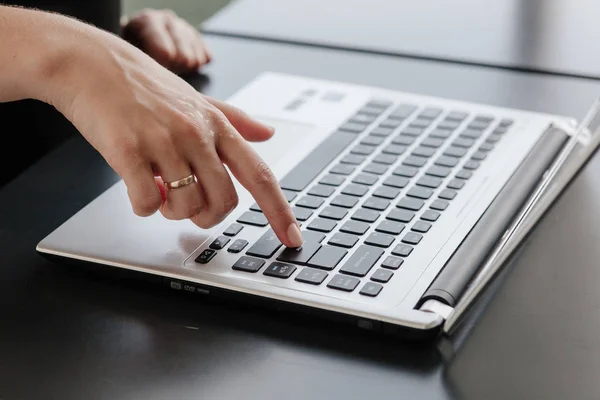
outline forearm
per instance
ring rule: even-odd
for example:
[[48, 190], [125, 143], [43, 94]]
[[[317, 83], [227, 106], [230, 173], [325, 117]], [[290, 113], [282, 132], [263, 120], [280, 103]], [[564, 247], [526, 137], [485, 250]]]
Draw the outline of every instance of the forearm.
[[4, 6], [0, 6], [0, 74], [0, 102], [32, 98], [52, 103], [57, 97], [55, 92], [67, 89], [61, 87], [57, 84], [70, 67], [69, 62], [76, 47], [74, 40], [84, 34], [87, 27], [83, 24], [62, 16], [33, 10]]

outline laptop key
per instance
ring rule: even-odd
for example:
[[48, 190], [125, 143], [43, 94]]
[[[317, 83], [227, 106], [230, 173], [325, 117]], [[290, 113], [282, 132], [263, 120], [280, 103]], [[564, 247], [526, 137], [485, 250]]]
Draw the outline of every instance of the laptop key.
[[272, 262], [269, 266], [263, 273], [263, 275], [285, 279], [289, 278], [293, 274], [297, 268], [292, 265], [279, 262]]
[[433, 163], [436, 165], [453, 168], [454, 167], [458, 164], [459, 159], [452, 157], [445, 156], [441, 156]]
[[314, 231], [304, 230], [302, 233], [303, 238], [305, 242], [321, 243], [324, 239], [325, 239], [326, 235], [322, 233]]
[[431, 203], [430, 208], [435, 209], [433, 210], [443, 211], [447, 208], [449, 204], [448, 201], [441, 199], [436, 199]]
[[438, 138], [432, 137], [428, 137], [421, 142], [421, 146], [424, 146], [437, 149], [438, 148], [444, 144], [444, 140]]
[[381, 115], [384, 111], [384, 109], [373, 107], [366, 105], [357, 112], [361, 114], [371, 115], [377, 117]]
[[373, 129], [370, 134], [376, 136], [386, 137], [390, 135], [394, 130], [393, 128], [389, 128], [380, 126]]
[[401, 190], [394, 188], [386, 186], [381, 186], [373, 192], [373, 196], [377, 197], [391, 200], [396, 198], [399, 194]]
[[414, 248], [410, 246], [405, 244], [399, 244], [392, 250], [392, 254], [398, 256], [404, 257], [408, 257], [412, 252]]
[[451, 172], [451, 168], [434, 165], [429, 168], [425, 173], [428, 175], [442, 178], [446, 178]]
[[482, 131], [478, 130], [467, 129], [462, 132], [461, 132], [459, 136], [462, 137], [470, 139], [477, 139], [482, 136]]
[[377, 117], [367, 113], [360, 113], [360, 112], [351, 117], [348, 122], [361, 124], [365, 124], [369, 125], [376, 120]]
[[238, 239], [234, 241], [235, 242], [228, 247], [228, 252], [233, 253], [239, 253], [249, 244], [248, 241], [242, 239]]
[[335, 228], [337, 224], [335, 221], [321, 218], [315, 218], [307, 227], [307, 229], [326, 233], [330, 232]]
[[256, 226], [263, 227], [268, 225], [268, 221], [265, 216], [261, 213], [256, 212], [252, 211], [248, 211], [241, 215], [237, 220], [238, 224], [239, 223]]
[[339, 164], [335, 166], [330, 170], [330, 173], [335, 174], [344, 175], [348, 175], [352, 174], [355, 170], [356, 167], [355, 167], [351, 165], [343, 164]]
[[328, 275], [325, 271], [322, 271], [311, 268], [303, 268], [301, 272], [296, 276], [295, 280], [299, 282], [311, 284], [315, 285], [319, 285], [325, 280]]
[[416, 182], [416, 185], [435, 189], [439, 187], [443, 181], [442, 179], [435, 177], [424, 175]]
[[427, 158], [432, 156], [436, 151], [436, 149], [429, 147], [420, 146], [420, 147], [415, 148], [411, 153], [413, 155]]
[[373, 158], [373, 163], [388, 165], [394, 164], [398, 159], [398, 156], [393, 155], [389, 154], [380, 154]]
[[[405, 177], [397, 176], [389, 176], [383, 183], [384, 187], [385, 186], [401, 189], [405, 187], [409, 184], [410, 180]], [[402, 168], [404, 167], [399, 167]]]
[[462, 157], [467, 153], [467, 150], [464, 148], [452, 146], [450, 146], [445, 150], [443, 154], [446, 156], [461, 158]]
[[352, 221], [352, 220], [344, 223], [340, 229], [340, 232], [358, 235], [362, 235], [367, 232], [370, 226], [366, 223], [358, 221]]
[[388, 118], [404, 119], [408, 118], [411, 115], [416, 111], [417, 107], [413, 105], [409, 104], [402, 104], [392, 111]]
[[423, 128], [415, 127], [408, 127], [403, 130], [402, 129], [401, 135], [416, 137], [421, 135], [424, 131], [424, 129]]
[[242, 256], [239, 260], [238, 259], [232, 267], [235, 270], [254, 273], [260, 270], [260, 269], [265, 263], [265, 261], [260, 259], [254, 258], [252, 257]]
[[462, 169], [456, 174], [456, 178], [462, 179], [465, 180], [469, 179], [472, 175], [472, 172], [468, 170], [464, 169]]
[[202, 264], [206, 264], [212, 260], [216, 255], [217, 251], [213, 249], [205, 249], [196, 257], [195, 262], [198, 263]]
[[456, 197], [457, 193], [455, 190], [449, 189], [445, 189], [441, 191], [438, 196], [442, 199], [448, 200], [452, 200]]
[[339, 131], [342, 131], [346, 132], [355, 133], [357, 134], [362, 132], [366, 129], [368, 125], [367, 124], [361, 123], [348, 122], [338, 127]]
[[299, 207], [293, 207], [292, 210], [295, 216], [298, 221], [306, 221], [312, 216], [313, 212], [311, 209]]
[[402, 155], [406, 150], [406, 146], [402, 146], [393, 144], [390, 144], [382, 149], [382, 153], [394, 155]]
[[452, 131], [447, 129], [435, 128], [429, 135], [429, 137], [434, 138], [445, 139], [449, 138], [452, 134]]
[[402, 242], [408, 244], [413, 245], [417, 245], [422, 239], [424, 237], [420, 234], [412, 232], [409, 232], [403, 237]]
[[334, 193], [335, 189], [334, 187], [318, 184], [317, 184], [310, 189], [308, 193], [310, 195], [321, 197], [328, 197], [332, 194]]
[[417, 221], [410, 230], [420, 233], [427, 233], [430, 229], [432, 225], [431, 223], [423, 221]]
[[254, 203], [250, 208], [251, 211], [262, 212], [262, 209], [260, 207], [257, 203]]
[[441, 214], [437, 211], [431, 210], [432, 209], [428, 210], [427, 210], [422, 214], [421, 219], [425, 220], [426, 221], [434, 222], [438, 219]]
[[445, 118], [449, 120], [462, 121], [466, 118], [467, 118], [468, 114], [464, 112], [452, 111], [454, 112], [450, 112]]
[[363, 208], [359, 208], [361, 209], [356, 210], [354, 214], [352, 215], [351, 219], [370, 223], [374, 222], [379, 218], [380, 214], [376, 211], [370, 210]]
[[232, 236], [236, 236], [242, 230], [244, 226], [238, 223], [232, 223], [223, 233], [224, 235], [232, 237]]
[[451, 144], [458, 147], [469, 148], [474, 144], [474, 141], [475, 140], [466, 138], [460, 137], [456, 139], [455, 139], [453, 143]]
[[500, 126], [494, 129], [492, 133], [501, 135], [507, 132], [509, 128]]
[[474, 120], [474, 121], [470, 123], [467, 127], [470, 129], [479, 130], [484, 130], [488, 128], [489, 126], [489, 122], [486, 122], [478, 120]]
[[278, 261], [286, 262], [294, 264], [305, 265], [308, 261], [322, 246], [318, 243], [305, 241], [300, 248], [285, 248], [281, 254], [277, 258]]
[[430, 107], [426, 108], [418, 114], [417, 118], [430, 119], [434, 119], [438, 117], [442, 112], [442, 109]]
[[347, 250], [337, 247], [332, 246], [324, 245], [314, 254], [307, 264], [308, 266], [326, 270], [333, 270], [337, 265], [345, 256], [347, 254]]
[[502, 136], [497, 134], [491, 134], [486, 138], [486, 142], [489, 143], [495, 143], [501, 140], [502, 138]]
[[433, 194], [434, 190], [428, 188], [417, 186], [415, 186], [410, 189], [406, 194], [407, 196], [426, 200], [430, 198]]
[[389, 220], [384, 220], [379, 224], [375, 230], [378, 232], [389, 234], [396, 235], [400, 234], [405, 228], [405, 227], [406, 226], [401, 223]]
[[373, 146], [361, 145], [357, 145], [351, 150], [351, 154], [363, 155], [367, 156], [372, 154], [375, 148]]
[[504, 119], [500, 121], [499, 125], [502, 126], [506, 127], [510, 126], [515, 122], [511, 119]]
[[341, 220], [346, 216], [348, 212], [346, 209], [334, 206], [326, 206], [319, 214], [320, 217], [325, 218], [336, 220]]
[[352, 196], [361, 197], [368, 192], [369, 188], [368, 187], [364, 185], [360, 185], [351, 183], [352, 184], [348, 184], [342, 191], [342, 194], [350, 195]]
[[359, 285], [360, 281], [359, 279], [338, 274], [331, 279], [327, 285], [328, 288], [330, 288], [347, 292], [352, 292]]
[[470, 170], [474, 170], [476, 169], [480, 166], [480, 162], [475, 160], [468, 160], [463, 166], [464, 169]]
[[359, 238], [355, 235], [338, 232], [331, 237], [327, 243], [330, 245], [342, 247], [347, 248], [351, 248], [358, 242]]
[[464, 180], [456, 179], [452, 179], [448, 184], [447, 186], [449, 189], [460, 190], [465, 184]]
[[383, 174], [387, 171], [388, 167], [388, 166], [383, 164], [372, 163], [368, 165], [363, 169], [363, 172], [368, 173], [379, 175]]
[[342, 132], [335, 132], [329, 136], [314, 150], [308, 155], [285, 176], [280, 183], [281, 188], [298, 192], [304, 190], [324, 168], [325, 168], [351, 143], [355, 140], [356, 136], [350, 133]]
[[365, 161], [366, 157], [359, 155], [351, 154], [349, 154], [345, 156], [340, 160], [340, 163], [344, 164], [359, 165], [363, 163]]
[[484, 160], [487, 156], [487, 153], [482, 151], [477, 151], [471, 155], [471, 159], [476, 161], [480, 161]]
[[379, 136], [369, 135], [362, 139], [360, 142], [362, 145], [377, 146], [381, 145], [384, 141], [385, 140], [384, 138]]
[[491, 143], [485, 142], [481, 144], [481, 145], [478, 149], [478, 151], [484, 152], [488, 152], [494, 149], [494, 145]]
[[393, 272], [387, 269], [384, 269], [380, 268], [375, 271], [371, 277], [371, 280], [377, 282], [383, 283], [387, 283], [391, 279], [394, 274]]
[[381, 291], [383, 287], [382, 285], [377, 283], [371, 282], [367, 282], [362, 288], [359, 293], [362, 295], [372, 297], [376, 297]]
[[410, 166], [399, 166], [399, 167], [395, 169], [392, 173], [393, 173], [393, 175], [401, 176], [405, 177], [410, 178], [414, 177], [418, 172], [418, 169]]
[[222, 249], [227, 246], [231, 239], [229, 237], [225, 236], [219, 236], [211, 243], [210, 248], [213, 249], [218, 250]]
[[424, 128], [430, 127], [429, 126], [431, 123], [431, 121], [427, 119], [423, 119], [419, 118], [421, 119], [416, 119], [408, 125], [411, 127]]
[[358, 203], [358, 199], [356, 197], [345, 195], [338, 195], [331, 201], [331, 205], [341, 207], [348, 208], [352, 208]]
[[329, 174], [320, 179], [319, 183], [322, 184], [332, 186], [340, 186], [345, 180], [344, 176], [339, 175]]
[[364, 244], [380, 247], [387, 248], [393, 243], [395, 239], [393, 236], [384, 233], [372, 232], [365, 240]]
[[411, 136], [400, 134], [393, 139], [391, 143], [396, 145], [409, 146], [415, 141], [415, 138]]
[[362, 207], [378, 211], [384, 211], [390, 204], [391, 203], [387, 200], [382, 199], [374, 197], [372, 197], [368, 199], [362, 204]]
[[402, 209], [393, 209], [386, 217], [386, 219], [406, 223], [410, 222], [414, 217], [415, 213], [411, 211]]
[[370, 186], [376, 183], [378, 179], [376, 175], [368, 174], [364, 173], [360, 173], [353, 178], [352, 182], [358, 184]]
[[382, 109], [383, 112], [393, 104], [393, 101], [383, 98], [373, 98], [367, 102], [365, 106], [370, 107]]
[[413, 211], [418, 211], [423, 207], [424, 203], [424, 201], [419, 199], [406, 197], [402, 199], [397, 203], [396, 207], [406, 209]]
[[443, 129], [454, 130], [460, 126], [460, 122], [446, 119], [446, 120], [441, 121], [438, 125], [438, 127]]
[[[404, 260], [404, 259], [392, 256], [387, 256], [383, 262], [382, 261], [381, 267], [388, 269], [397, 270], [403, 264]], [[393, 250], [395, 251], [400, 246], [405, 246], [403, 245], [399, 245]]]
[[388, 118], [380, 123], [380, 125], [381, 127], [392, 128], [394, 129], [400, 126], [402, 122], [402, 120]]
[[264, 258], [268, 258], [272, 257], [275, 253], [282, 245], [272, 229], [270, 229], [261, 236], [262, 237], [256, 242], [247, 250], [246, 254], [252, 256]]
[[423, 166], [427, 163], [428, 159], [423, 157], [414, 156], [410, 156], [406, 157], [402, 164], [406, 166], [410, 166], [417, 167], [419, 168]]
[[340, 269], [341, 273], [361, 277], [365, 277], [384, 253], [383, 249], [367, 245], [361, 245], [356, 250]]
[[321, 198], [313, 196], [308, 196], [308, 195], [301, 198], [296, 202], [296, 206], [303, 207], [311, 209], [318, 209], [324, 202], [325, 201]]

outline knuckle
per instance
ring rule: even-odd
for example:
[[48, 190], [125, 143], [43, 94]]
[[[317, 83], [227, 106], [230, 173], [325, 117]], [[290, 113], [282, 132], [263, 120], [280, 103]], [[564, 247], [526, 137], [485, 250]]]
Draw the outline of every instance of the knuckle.
[[153, 214], [157, 211], [161, 204], [161, 198], [159, 194], [153, 194], [135, 199], [132, 201], [132, 205], [134, 213], [139, 216], [144, 217], [149, 216]]
[[201, 203], [196, 203], [191, 205], [187, 208], [183, 214], [183, 219], [191, 219], [196, 216], [203, 212], [203, 204]]
[[259, 186], [274, 186], [276, 183], [276, 179], [267, 164], [262, 159], [255, 164], [252, 175], [252, 179], [253, 183]]
[[237, 207], [239, 203], [239, 199], [237, 194], [234, 189], [229, 194], [225, 196], [222, 205], [222, 216], [226, 216], [227, 215]]

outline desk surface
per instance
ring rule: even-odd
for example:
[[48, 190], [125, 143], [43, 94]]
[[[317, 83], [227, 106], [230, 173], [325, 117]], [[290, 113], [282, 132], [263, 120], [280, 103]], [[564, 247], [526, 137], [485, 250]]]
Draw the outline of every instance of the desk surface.
[[448, 1], [426, 0], [413, 1], [367, 0], [237, 0], [202, 25], [205, 31], [348, 48], [359, 50], [455, 61], [600, 78], [600, 52], [596, 43], [600, 37], [600, 25], [596, 22], [600, 14], [600, 2], [593, 0], [504, 0], [500, 1], [456, 0]]
[[[363, 399], [367, 398], [464, 399], [595, 399], [600, 398], [600, 311], [600, 267], [600, 237], [600, 157], [596, 155], [542, 221], [497, 284], [495, 299], [482, 313], [453, 360], [444, 362], [433, 344], [418, 346], [350, 331], [318, 321], [296, 319], [266, 311], [196, 300], [138, 282], [51, 264], [34, 252], [36, 242], [117, 180], [116, 176], [81, 138], [76, 138], [37, 164], [0, 192], [0, 399], [238, 399]], [[290, 46], [208, 36], [216, 61], [207, 71], [210, 81], [195, 80], [208, 93], [224, 99], [265, 69], [517, 107], [580, 117], [600, 89], [600, 83], [577, 79], [535, 75], [296, 46]]]

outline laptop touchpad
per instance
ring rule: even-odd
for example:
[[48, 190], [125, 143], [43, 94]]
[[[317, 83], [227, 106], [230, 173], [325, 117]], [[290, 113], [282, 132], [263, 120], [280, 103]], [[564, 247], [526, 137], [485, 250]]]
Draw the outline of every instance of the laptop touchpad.
[[258, 117], [257, 120], [271, 127], [275, 128], [275, 133], [272, 138], [264, 142], [254, 142], [252, 145], [266, 163], [272, 167], [288, 153], [302, 146], [308, 140], [312, 139], [316, 130], [313, 126], [289, 121], [264, 118]]

